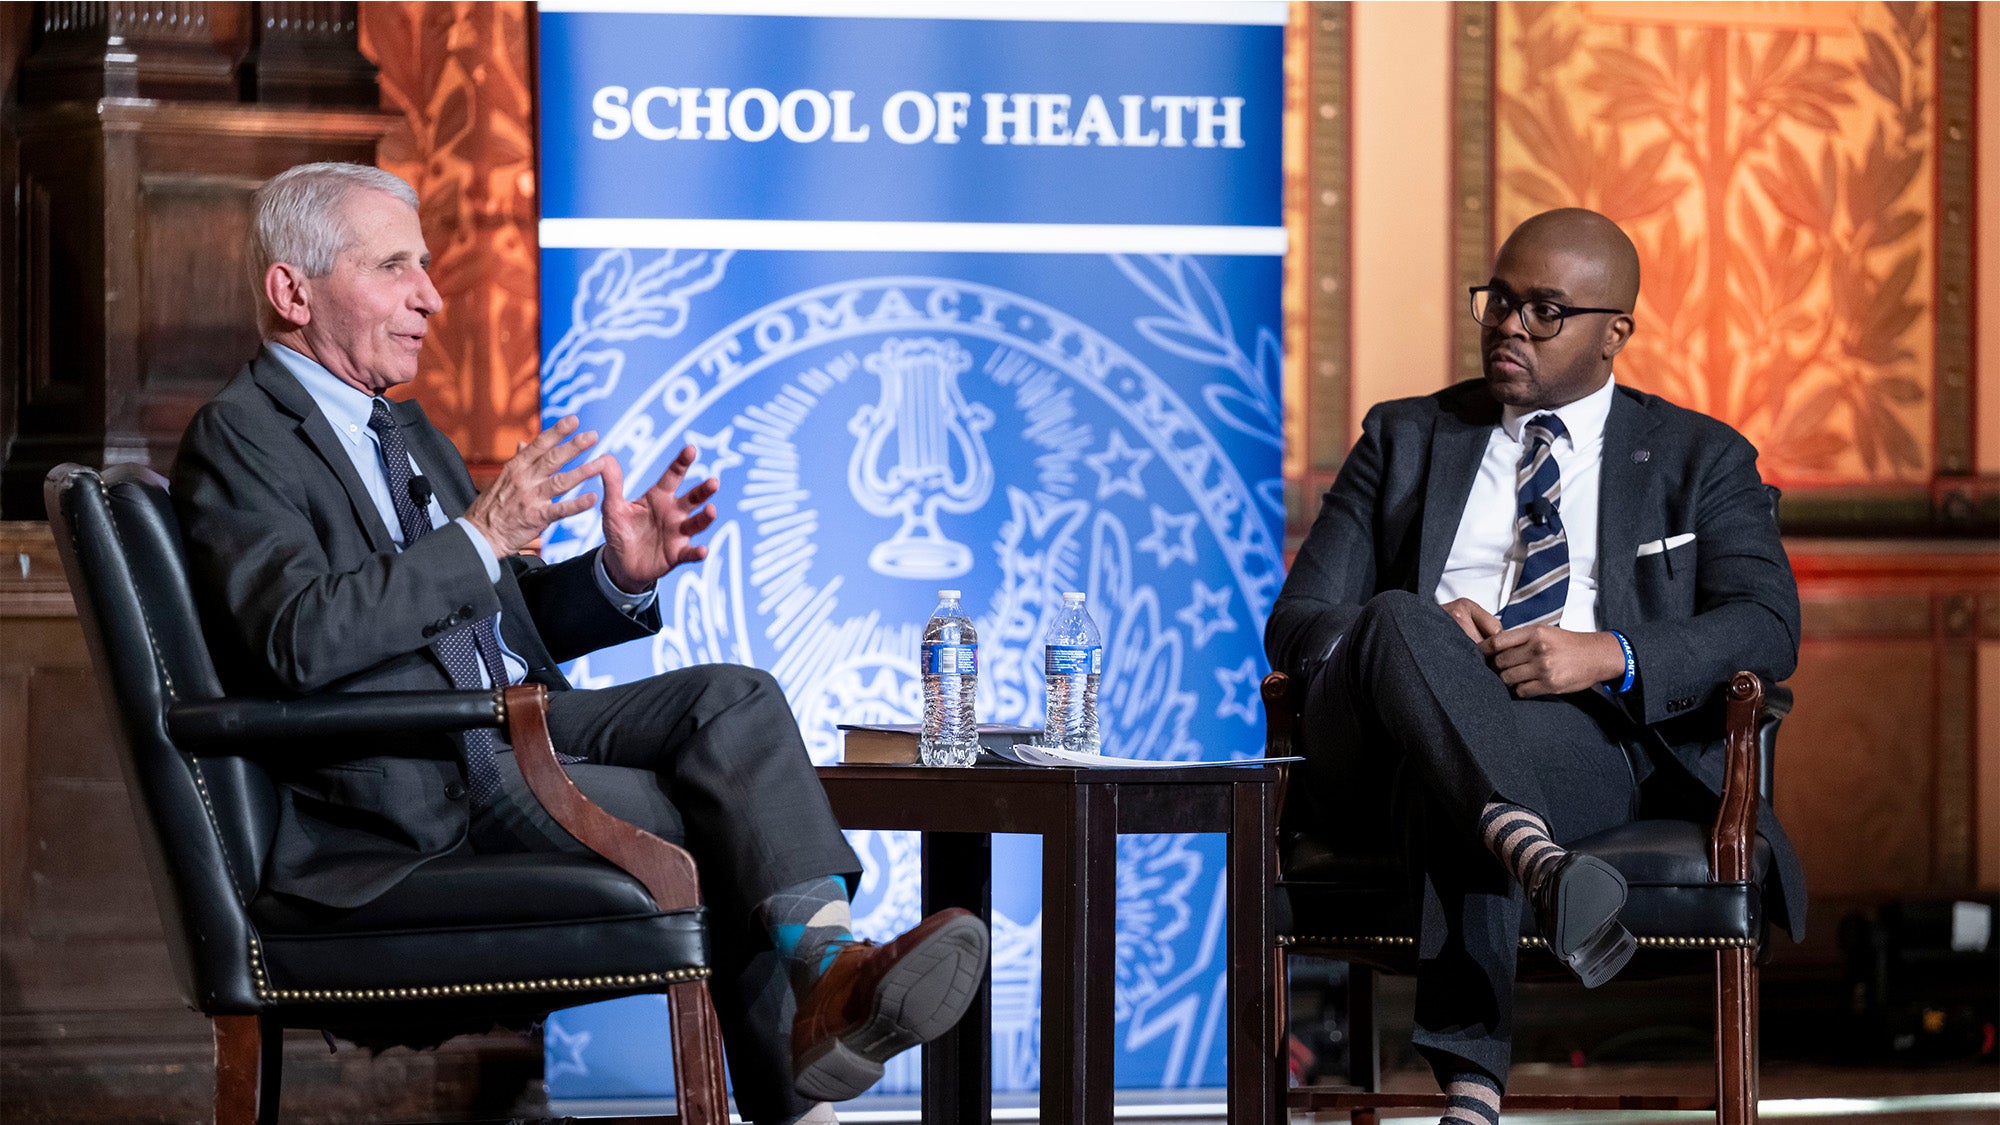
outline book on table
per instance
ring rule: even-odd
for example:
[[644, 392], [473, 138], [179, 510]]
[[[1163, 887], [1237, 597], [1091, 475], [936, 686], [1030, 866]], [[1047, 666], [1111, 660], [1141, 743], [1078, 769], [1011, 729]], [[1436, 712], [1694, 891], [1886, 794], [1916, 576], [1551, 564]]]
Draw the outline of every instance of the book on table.
[[[1219, 761], [1163, 761], [1084, 753], [1040, 745], [1043, 728], [1002, 724], [979, 724], [980, 763], [1078, 768], [1164, 769], [1197, 766], [1253, 765], [1303, 760], [1297, 757], [1255, 758]], [[839, 724], [843, 737], [842, 762], [847, 764], [920, 765], [919, 748], [920, 724]]]
[[[920, 763], [919, 748], [920, 724], [839, 724], [843, 739], [842, 761], [849, 764], [915, 765]], [[1031, 741], [1040, 737], [1043, 728], [1014, 725], [981, 723], [978, 728], [981, 748], [990, 752], [1008, 748], [1017, 742]]]

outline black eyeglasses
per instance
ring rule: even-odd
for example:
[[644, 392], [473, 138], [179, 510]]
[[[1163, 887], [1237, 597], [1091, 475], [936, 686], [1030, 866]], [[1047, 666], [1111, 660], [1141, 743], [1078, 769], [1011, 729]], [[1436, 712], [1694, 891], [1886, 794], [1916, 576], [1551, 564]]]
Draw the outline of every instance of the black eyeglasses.
[[1559, 335], [1566, 317], [1578, 314], [1602, 313], [1626, 316], [1628, 310], [1612, 308], [1578, 307], [1545, 300], [1521, 300], [1505, 290], [1491, 284], [1469, 288], [1471, 312], [1477, 322], [1485, 327], [1496, 328], [1503, 324], [1511, 313], [1519, 311], [1523, 329], [1534, 339], [1549, 339]]

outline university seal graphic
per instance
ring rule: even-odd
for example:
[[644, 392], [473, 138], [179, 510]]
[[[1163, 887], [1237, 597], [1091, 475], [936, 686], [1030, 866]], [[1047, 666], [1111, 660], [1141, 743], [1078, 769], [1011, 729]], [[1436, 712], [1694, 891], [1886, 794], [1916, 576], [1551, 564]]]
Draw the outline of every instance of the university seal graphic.
[[[1172, 761], [1218, 760], [1260, 753], [1261, 630], [1280, 583], [1275, 338], [1261, 327], [1241, 346], [1215, 287], [1192, 258], [1108, 258], [1128, 315], [1104, 325], [984, 280], [910, 274], [849, 279], [794, 292], [698, 335], [702, 308], [725, 307], [747, 253], [606, 251], [582, 272], [569, 326], [552, 352], [544, 404], [551, 419], [581, 408], [639, 489], [687, 443], [701, 450], [692, 475], [720, 480], [719, 514], [705, 562], [670, 573], [659, 589], [665, 626], [642, 656], [624, 650], [578, 662], [578, 683], [610, 682], [712, 660], [765, 667], [785, 688], [815, 761], [838, 758], [838, 723], [915, 721], [921, 710], [915, 654], [939, 586], [960, 588], [981, 640], [980, 720], [1039, 725], [1044, 713], [1040, 642], [1066, 590], [1082, 590], [1106, 640], [1100, 715], [1108, 753]], [[1167, 1085], [1222, 1079], [1200, 1072], [1220, 1026], [1218, 842], [1162, 835], [1121, 841], [1118, 990], [1121, 1048], [1157, 1050]], [[1034, 1084], [1034, 1001], [1040, 958], [1038, 918], [1005, 916], [996, 919], [995, 1012], [1003, 1083]], [[917, 920], [919, 865], [912, 840], [854, 832], [870, 873], [856, 900], [858, 930], [885, 935]], [[595, 509], [550, 530], [544, 554], [567, 558], [601, 541]], [[898, 1063], [915, 1082], [915, 1055]]]

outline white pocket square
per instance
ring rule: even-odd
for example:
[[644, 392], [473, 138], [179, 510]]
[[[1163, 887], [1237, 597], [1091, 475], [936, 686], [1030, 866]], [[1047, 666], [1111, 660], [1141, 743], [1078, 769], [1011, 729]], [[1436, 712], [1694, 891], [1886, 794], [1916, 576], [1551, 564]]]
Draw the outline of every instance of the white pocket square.
[[1636, 555], [1640, 557], [1656, 554], [1683, 546], [1694, 541], [1696, 537], [1695, 533], [1689, 532], [1643, 543], [1637, 548]]

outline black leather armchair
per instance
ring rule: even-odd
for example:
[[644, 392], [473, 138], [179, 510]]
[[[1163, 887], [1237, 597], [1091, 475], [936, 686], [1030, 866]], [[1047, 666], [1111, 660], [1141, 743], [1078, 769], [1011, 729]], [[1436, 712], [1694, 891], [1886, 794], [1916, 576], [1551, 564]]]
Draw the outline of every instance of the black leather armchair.
[[[1642, 820], [1580, 840], [1573, 847], [1611, 862], [1626, 877], [1631, 891], [1620, 918], [1640, 947], [1621, 980], [1707, 972], [1714, 976], [1716, 1095], [1711, 1097], [1603, 1094], [1505, 1097], [1503, 1109], [1714, 1110], [1723, 1125], [1755, 1122], [1758, 1081], [1758, 970], [1768, 946], [1763, 890], [1770, 865], [1768, 846], [1756, 836], [1757, 795], [1771, 795], [1776, 729], [1792, 703], [1789, 689], [1767, 686], [1751, 672], [1737, 672], [1728, 687], [1725, 787], [1713, 827], [1682, 820]], [[1399, 855], [1381, 844], [1399, 838], [1391, 818], [1367, 820], [1396, 806], [1394, 799], [1382, 808], [1362, 809], [1336, 842], [1325, 837], [1322, 827], [1286, 826], [1280, 834], [1274, 978], [1283, 1004], [1289, 954], [1318, 956], [1349, 963], [1349, 1083], [1295, 1088], [1288, 1097], [1292, 1109], [1349, 1110], [1356, 1125], [1372, 1125], [1381, 1109], [1443, 1111], [1444, 1095], [1383, 1093], [1374, 994], [1375, 973], [1413, 974], [1417, 962], [1412, 884]], [[1269, 755], [1292, 754], [1304, 684], [1275, 672], [1263, 681]], [[1523, 911], [1521, 978], [1571, 979], [1534, 929], [1533, 911]]]
[[[681, 1121], [726, 1124], [721, 1041], [709, 995], [707, 930], [692, 858], [684, 850], [616, 819], [581, 795], [557, 761], [546, 729], [546, 689], [532, 685], [495, 692], [384, 693], [289, 701], [224, 697], [204, 641], [164, 480], [140, 466], [61, 466], [50, 473], [44, 499], [111, 712], [156, 898], [183, 998], [214, 1021], [217, 1123], [266, 1125], [277, 1120], [283, 1028], [327, 1029], [368, 1044], [433, 1044], [461, 1032], [528, 1025], [553, 1009], [636, 993], [667, 992]], [[278, 809], [277, 789], [262, 760], [300, 739], [351, 738], [505, 725], [534, 794], [562, 825], [608, 860], [559, 854], [445, 857], [425, 864], [388, 894], [353, 911], [308, 908], [262, 892]]]

